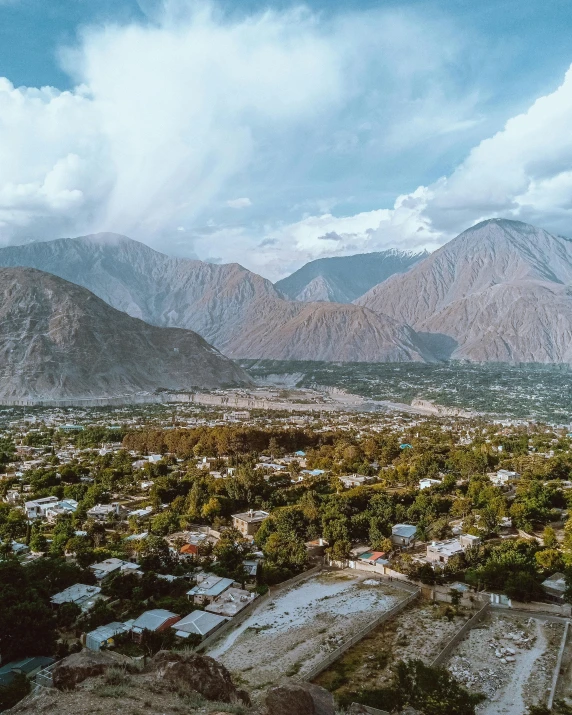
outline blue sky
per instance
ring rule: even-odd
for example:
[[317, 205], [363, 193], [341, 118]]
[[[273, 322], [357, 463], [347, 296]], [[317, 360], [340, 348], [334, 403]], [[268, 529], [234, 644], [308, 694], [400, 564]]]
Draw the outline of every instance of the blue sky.
[[572, 16], [568, 0], [515, 2], [498, 0], [423, 2], [314, 0], [304, 5], [273, 1], [201, 2], [178, 0], [0, 0], [0, 185], [0, 243], [15, 243], [100, 231], [123, 232], [168, 253], [217, 261], [238, 261], [274, 279], [313, 258], [395, 247], [431, 250], [480, 219], [495, 215], [519, 218], [571, 236], [572, 194], [572, 77], [566, 75], [572, 62]]

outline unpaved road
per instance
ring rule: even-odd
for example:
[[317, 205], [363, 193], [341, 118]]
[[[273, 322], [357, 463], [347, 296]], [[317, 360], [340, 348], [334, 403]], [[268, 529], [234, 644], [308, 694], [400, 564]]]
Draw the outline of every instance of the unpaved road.
[[479, 711], [479, 715], [523, 715], [526, 711], [524, 696], [524, 688], [529, 678], [534, 674], [536, 661], [546, 652], [547, 642], [544, 631], [540, 621], [536, 621], [536, 640], [534, 646], [529, 650], [524, 652], [515, 664], [515, 668], [512, 678], [505, 687], [498, 691], [491, 701], [487, 702]]

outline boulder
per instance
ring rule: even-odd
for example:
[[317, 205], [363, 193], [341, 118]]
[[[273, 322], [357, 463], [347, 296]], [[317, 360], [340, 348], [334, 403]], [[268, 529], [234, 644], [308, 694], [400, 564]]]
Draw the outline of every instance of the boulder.
[[156, 672], [157, 678], [162, 681], [197, 692], [208, 700], [229, 703], [240, 701], [250, 706], [250, 696], [244, 691], [236, 688], [226, 667], [210, 657], [194, 653], [187, 653], [167, 651], [160, 651], [151, 660], [150, 669]]
[[88, 650], [84, 650], [78, 653], [71, 654], [58, 663], [56, 665], [52, 673], [53, 685], [60, 690], [71, 690], [79, 683], [91, 677], [95, 677], [101, 675], [110, 667], [116, 664], [114, 660], [108, 655], [102, 652], [93, 652]]
[[325, 689], [309, 683], [285, 683], [274, 687], [269, 690], [266, 699], [267, 715], [314, 715], [335, 715], [334, 697]]

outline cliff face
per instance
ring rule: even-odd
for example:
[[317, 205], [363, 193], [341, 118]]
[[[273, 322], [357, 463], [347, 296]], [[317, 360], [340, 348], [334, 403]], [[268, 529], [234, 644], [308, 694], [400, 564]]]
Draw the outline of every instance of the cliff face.
[[394, 276], [374, 288], [356, 302], [363, 306], [409, 324], [422, 334], [428, 334], [428, 344], [443, 357], [481, 361], [531, 362], [572, 362], [572, 291], [572, 241], [520, 222], [496, 219], [484, 222], [466, 231], [401, 276]]
[[238, 366], [223, 356], [194, 332], [187, 330], [158, 328], [114, 309], [85, 289], [49, 274], [27, 268], [0, 268], [0, 399], [87, 397], [119, 396], [162, 389], [177, 390], [247, 384], [250, 379]]

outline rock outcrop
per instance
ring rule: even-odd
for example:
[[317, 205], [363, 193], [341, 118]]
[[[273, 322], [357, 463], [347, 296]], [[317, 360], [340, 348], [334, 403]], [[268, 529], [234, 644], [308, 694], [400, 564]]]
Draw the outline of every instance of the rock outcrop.
[[53, 683], [54, 687], [60, 690], [72, 690], [80, 683], [89, 678], [100, 676], [111, 667], [116, 664], [112, 657], [103, 652], [94, 652], [87, 650], [69, 655], [57, 664], [52, 673]]
[[269, 689], [266, 698], [266, 706], [268, 715], [335, 715], [335, 708], [333, 696], [325, 689], [309, 683], [284, 683]]
[[155, 672], [158, 679], [164, 683], [169, 683], [176, 687], [182, 686], [200, 694], [208, 700], [227, 703], [240, 702], [250, 705], [250, 698], [247, 692], [236, 688], [226, 667], [212, 658], [194, 653], [186, 653], [170, 651], [160, 651], [153, 658], [149, 666], [150, 670]]
[[190, 330], [158, 328], [114, 309], [87, 290], [50, 274], [27, 268], [0, 268], [0, 400], [123, 397], [160, 390], [189, 391], [194, 389], [249, 384], [251, 380], [244, 371]]

